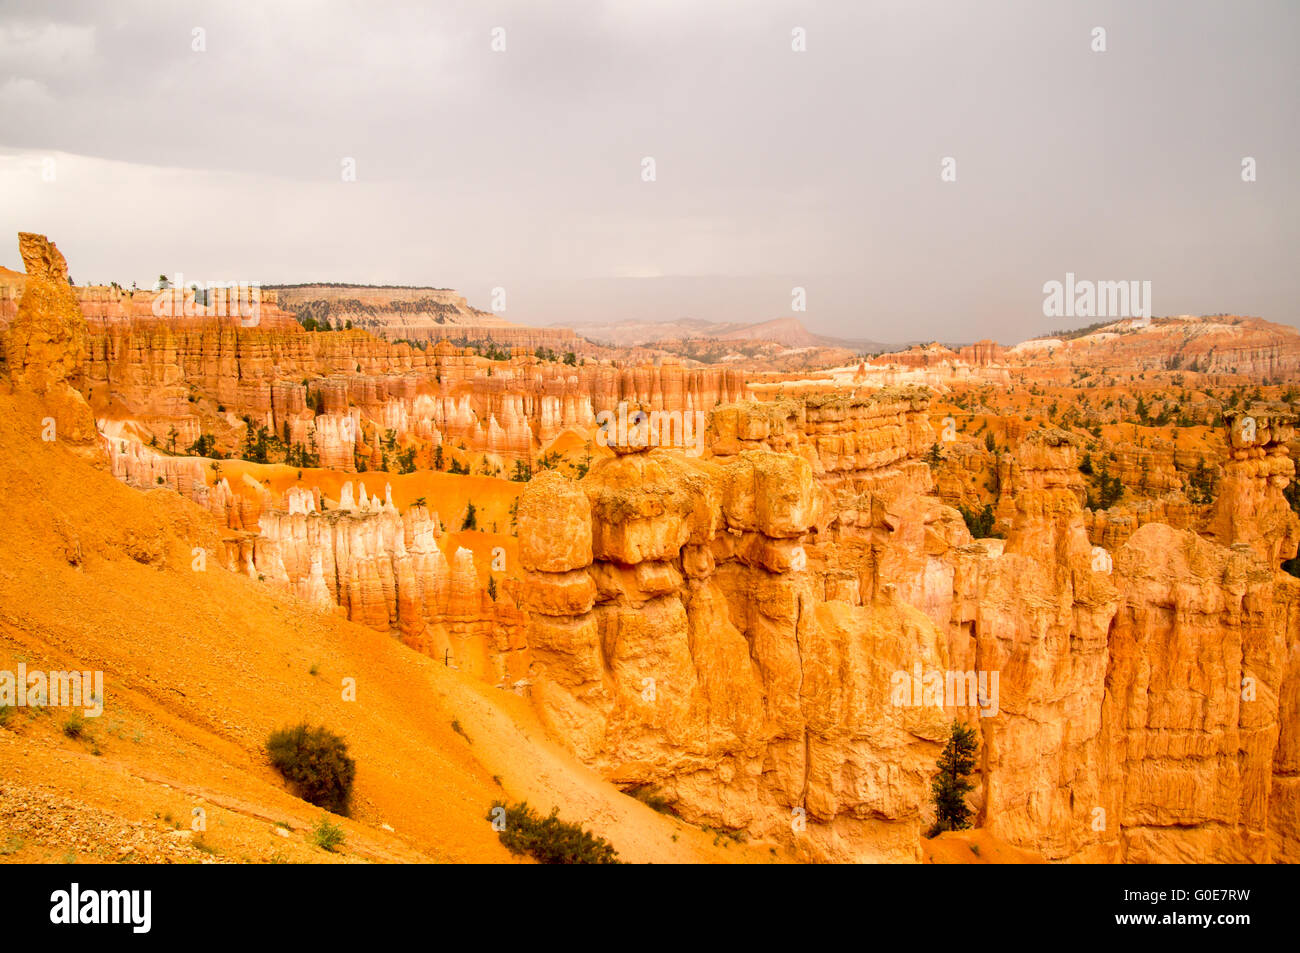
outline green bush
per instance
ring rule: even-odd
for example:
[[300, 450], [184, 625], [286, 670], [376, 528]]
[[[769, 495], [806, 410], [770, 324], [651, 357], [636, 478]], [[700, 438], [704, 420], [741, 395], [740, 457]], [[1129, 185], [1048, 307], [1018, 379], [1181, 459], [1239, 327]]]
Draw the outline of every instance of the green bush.
[[355, 763], [347, 754], [346, 741], [322, 727], [312, 727], [305, 723], [272, 733], [267, 743], [267, 751], [273, 766], [288, 780], [299, 797], [317, 806], [345, 816], [349, 813], [352, 787], [355, 775]]
[[524, 802], [507, 807], [504, 801], [495, 801], [487, 819], [495, 821], [502, 816], [497, 809], [504, 810], [504, 828], [498, 832], [502, 844], [514, 854], [529, 854], [542, 864], [621, 864], [612, 845], [578, 826], [560, 820], [555, 807], [547, 817], [541, 817]]
[[345, 843], [345, 834], [341, 827], [330, 822], [327, 816], [323, 815], [311, 831], [311, 839], [314, 844], [324, 850], [333, 852]]

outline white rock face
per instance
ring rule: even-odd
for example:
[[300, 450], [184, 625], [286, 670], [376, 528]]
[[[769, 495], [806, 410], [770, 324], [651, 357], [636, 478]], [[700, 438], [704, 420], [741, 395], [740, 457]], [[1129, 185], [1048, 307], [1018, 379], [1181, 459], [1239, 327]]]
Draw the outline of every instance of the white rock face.
[[316, 606], [343, 606], [349, 618], [384, 631], [395, 628], [409, 635], [419, 635], [427, 625], [448, 622], [479, 624], [485, 618], [484, 595], [471, 549], [459, 547], [450, 563], [438, 544], [443, 531], [438, 517], [423, 507], [413, 507], [402, 516], [391, 502], [391, 486], [386, 489], [384, 503], [378, 495], [367, 497], [365, 509], [353, 502], [351, 484], [344, 484], [339, 512], [317, 513], [314, 499], [305, 491], [291, 489], [286, 495], [286, 510], [264, 512], [259, 520], [259, 535], [247, 561], [248, 571]]
[[318, 512], [317, 502], [314, 494], [304, 489], [296, 487], [290, 487], [285, 496], [286, 508], [289, 515], [304, 515]]

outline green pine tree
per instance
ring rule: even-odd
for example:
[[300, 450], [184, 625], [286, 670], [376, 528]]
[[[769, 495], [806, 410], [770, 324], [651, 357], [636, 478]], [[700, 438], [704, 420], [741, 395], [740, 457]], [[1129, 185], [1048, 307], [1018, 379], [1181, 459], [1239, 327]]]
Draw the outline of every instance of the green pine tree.
[[975, 767], [975, 756], [978, 746], [978, 739], [974, 729], [955, 720], [951, 726], [949, 738], [937, 763], [938, 773], [932, 781], [932, 797], [936, 812], [936, 819], [927, 836], [933, 837], [946, 830], [960, 830], [969, 828], [972, 811], [965, 803], [965, 795], [975, 787], [969, 778]]

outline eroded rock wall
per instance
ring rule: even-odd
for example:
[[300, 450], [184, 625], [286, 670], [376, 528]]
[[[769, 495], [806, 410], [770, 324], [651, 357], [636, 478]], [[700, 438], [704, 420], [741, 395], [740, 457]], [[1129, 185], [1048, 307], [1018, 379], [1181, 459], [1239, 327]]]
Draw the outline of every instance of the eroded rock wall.
[[[521, 553], [536, 704], [549, 725], [583, 757], [622, 785], [655, 788], [690, 820], [778, 838], [823, 859], [909, 859], [929, 818], [928, 784], [948, 720], [959, 716], [977, 723], [982, 739], [979, 788], [972, 798], [983, 824], [1005, 839], [1059, 861], [1279, 860], [1295, 856], [1296, 670], [1296, 583], [1247, 541], [1230, 548], [1164, 524], [1145, 524], [1113, 551], [1098, 553], [1089, 538], [1075, 441], [1050, 428], [1028, 436], [1002, 477], [1010, 487], [1006, 540], [973, 541], [957, 515], [930, 497], [921, 452], [931, 444], [922, 395], [887, 392], [846, 402], [725, 406], [713, 416], [710, 458], [697, 461], [666, 449], [599, 462], [580, 483], [552, 475], [533, 481], [519, 502]], [[942, 695], [938, 704], [898, 704], [896, 675], [916, 671], [998, 676], [996, 698]]]
[[[83, 382], [93, 404], [103, 419], [133, 419], [156, 435], [176, 430], [180, 447], [188, 446], [203, 432], [211, 433], [231, 451], [242, 437], [244, 416], [303, 447], [316, 446], [323, 466], [355, 470], [354, 454], [362, 453], [378, 465], [380, 436], [391, 429], [400, 443], [429, 448], [445, 442], [507, 462], [519, 460], [532, 464], [541, 448], [569, 428], [590, 431], [596, 414], [626, 402], [666, 411], [702, 412], [745, 397], [744, 374], [733, 369], [686, 369], [673, 358], [638, 366], [590, 362], [575, 366], [522, 356], [496, 362], [444, 342], [423, 350], [404, 343], [390, 344], [361, 330], [309, 333], [297, 325], [245, 327], [213, 319], [154, 319], [100, 324], [88, 334]], [[356, 426], [338, 426], [348, 416]]]

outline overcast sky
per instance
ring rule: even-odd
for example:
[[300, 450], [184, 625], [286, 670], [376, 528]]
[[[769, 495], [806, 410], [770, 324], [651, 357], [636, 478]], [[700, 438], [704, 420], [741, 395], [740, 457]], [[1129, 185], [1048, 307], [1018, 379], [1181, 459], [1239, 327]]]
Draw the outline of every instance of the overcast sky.
[[[1242, 312], [1296, 325], [1300, 317], [1300, 2], [992, 2], [693, 0], [379, 3], [0, 0], [0, 263], [19, 268], [15, 232], [43, 231], [60, 244], [77, 282], [151, 282], [160, 274], [269, 283], [325, 280], [455, 287], [486, 309], [492, 287], [506, 288], [506, 319], [529, 323], [696, 318], [750, 322], [795, 315], [816, 332], [877, 340], [1017, 338], [1088, 321], [1043, 317], [1043, 283], [1073, 273], [1088, 280], [1151, 280], [1155, 314]], [[807, 312], [792, 312], [792, 287], [806, 288]], [[1242, 157], [1255, 158], [1258, 181], [1242, 182]], [[956, 182], [940, 181], [943, 157], [956, 159]], [[1104, 27], [1106, 52], [1092, 52], [1094, 27]], [[643, 158], [654, 157], [656, 181], [643, 181]], [[355, 159], [356, 182], [343, 181], [343, 159]], [[792, 50], [794, 28], [805, 30], [806, 51]], [[492, 50], [495, 27], [504, 28], [505, 51]]]

